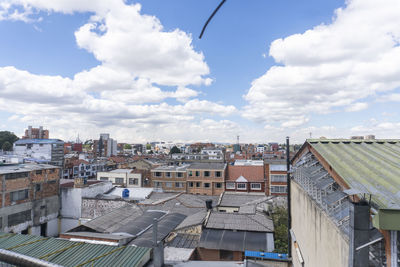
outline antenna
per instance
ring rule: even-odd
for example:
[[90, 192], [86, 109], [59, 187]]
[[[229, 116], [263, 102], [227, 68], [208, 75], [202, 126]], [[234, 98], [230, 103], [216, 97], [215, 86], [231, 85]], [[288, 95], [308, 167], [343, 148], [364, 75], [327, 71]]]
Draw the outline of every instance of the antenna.
[[215, 10], [213, 12], [206, 22], [202, 29], [202, 30], [200, 34], [199, 39], [201, 39], [208, 24], [211, 20], [213, 17], [224, 3], [225, 3], [226, 0], [222, 0]]
[[237, 143], [239, 146], [239, 137], [241, 136], [237, 135]]
[[312, 136], [312, 132], [309, 132], [310, 138], [311, 140]]

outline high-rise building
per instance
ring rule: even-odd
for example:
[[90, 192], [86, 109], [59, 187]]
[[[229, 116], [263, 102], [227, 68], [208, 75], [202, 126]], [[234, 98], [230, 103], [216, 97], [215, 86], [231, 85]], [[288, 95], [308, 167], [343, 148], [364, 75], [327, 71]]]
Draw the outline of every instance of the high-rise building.
[[21, 138], [24, 139], [49, 139], [49, 131], [43, 129], [43, 126], [39, 126], [39, 128], [32, 128], [32, 126], [28, 126], [28, 129], [25, 130], [25, 135]]
[[93, 149], [95, 155], [99, 157], [109, 157], [113, 155], [117, 155], [117, 140], [112, 139], [108, 133], [101, 133], [100, 136], [99, 140], [94, 140], [94, 144]]

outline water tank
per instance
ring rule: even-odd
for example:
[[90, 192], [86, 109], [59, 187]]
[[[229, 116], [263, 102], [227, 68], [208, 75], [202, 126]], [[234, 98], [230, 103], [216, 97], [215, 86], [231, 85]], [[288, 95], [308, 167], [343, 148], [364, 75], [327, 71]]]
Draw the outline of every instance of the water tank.
[[129, 189], [124, 189], [122, 192], [122, 197], [124, 198], [128, 198], [129, 196]]

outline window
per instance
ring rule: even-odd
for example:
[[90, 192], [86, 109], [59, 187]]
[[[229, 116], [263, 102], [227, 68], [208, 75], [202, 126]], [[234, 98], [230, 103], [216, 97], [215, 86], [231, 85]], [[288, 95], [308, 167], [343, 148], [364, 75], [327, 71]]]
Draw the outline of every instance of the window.
[[189, 176], [192, 176], [192, 171], [189, 171]]
[[251, 189], [254, 190], [261, 190], [261, 183], [251, 183]]
[[21, 172], [17, 173], [11, 173], [5, 174], [5, 179], [11, 179], [24, 178], [28, 177], [28, 174], [30, 173], [26, 172]]
[[286, 182], [287, 180], [287, 179], [286, 175], [271, 175], [271, 182]]
[[228, 260], [232, 261], [233, 259], [233, 251], [221, 250], [220, 251], [220, 260]]
[[189, 187], [193, 187], [194, 185], [194, 183], [193, 182], [189, 182]]
[[170, 182], [166, 182], [165, 185], [165, 187], [171, 188], [172, 187], [172, 183]]
[[235, 189], [235, 183], [231, 182], [227, 182], [226, 185], [226, 189]]
[[183, 177], [183, 173], [179, 172], [176, 173], [178, 178], [182, 178]]
[[247, 186], [247, 184], [245, 183], [238, 183], [237, 185], [237, 189], [240, 190], [246, 190]]
[[176, 182], [175, 185], [176, 188], [183, 188], [184, 186], [183, 187], [183, 183], [179, 182]]
[[35, 173], [37, 175], [41, 175], [42, 174], [42, 170], [36, 170]]
[[100, 180], [103, 181], [108, 181], [108, 177], [100, 177]]
[[200, 175], [200, 171], [196, 171], [195, 174], [196, 177], [199, 177]]
[[50, 168], [49, 173], [54, 173], [55, 171], [55, 169], [51, 169]]
[[287, 191], [287, 187], [285, 186], [271, 186], [271, 193], [286, 193]]
[[35, 184], [35, 191], [38, 192], [42, 190], [42, 185], [40, 184]]
[[196, 182], [196, 187], [201, 187], [201, 182]]
[[222, 188], [222, 183], [216, 183], [215, 186], [216, 184], [216, 188]]
[[24, 189], [26, 190], [21, 190], [13, 192], [10, 193], [10, 199], [12, 202], [20, 200], [23, 200], [28, 198], [28, 193], [29, 193], [28, 189]]
[[124, 178], [115, 178], [115, 183], [119, 184], [123, 184], [124, 182]]
[[171, 173], [170, 172], [166, 172], [165, 175], [167, 177], [171, 177]]
[[210, 172], [208, 171], [204, 171], [204, 175], [205, 177], [209, 177], [210, 176]]
[[155, 177], [161, 177], [162, 176], [161, 172], [155, 172]]
[[215, 174], [216, 177], [221, 177], [221, 172], [220, 171], [216, 171]]
[[9, 215], [8, 218], [8, 225], [9, 227], [15, 225], [26, 222], [31, 220], [31, 210], [27, 210], [25, 211]]
[[129, 178], [129, 184], [132, 185], [137, 185], [138, 183], [138, 179], [136, 178]]
[[154, 182], [154, 186], [159, 188], [160, 187], [162, 186], [161, 182]]
[[204, 183], [204, 187], [206, 188], [210, 188], [210, 183]]

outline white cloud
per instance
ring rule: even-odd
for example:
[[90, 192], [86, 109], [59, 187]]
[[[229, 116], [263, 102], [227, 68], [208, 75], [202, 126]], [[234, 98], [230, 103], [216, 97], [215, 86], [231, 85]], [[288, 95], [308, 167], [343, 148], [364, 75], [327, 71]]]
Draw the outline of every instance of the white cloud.
[[[193, 138], [203, 138], [209, 134], [217, 137], [217, 129], [230, 131], [233, 123], [227, 120], [218, 120], [203, 119], [202, 116], [229, 116], [237, 111], [235, 107], [197, 98], [201, 92], [188, 87], [192, 85], [208, 85], [213, 81], [208, 77], [209, 69], [202, 53], [194, 50], [191, 35], [179, 30], [165, 31], [161, 23], [156, 17], [140, 14], [141, 7], [138, 3], [130, 5], [121, 0], [89, 1], [65, 0], [54, 1], [36, 0], [7, 0], [0, 4], [0, 20], [21, 20], [27, 22], [33, 22], [41, 19], [38, 15], [40, 11], [70, 14], [77, 12], [93, 12], [90, 20], [75, 31], [77, 45], [91, 53], [101, 62], [98, 66], [75, 74], [72, 79], [59, 76], [37, 75], [11, 66], [0, 68], [0, 109], [13, 113], [12, 120], [27, 124], [44, 125], [52, 130], [53, 137], [72, 138], [81, 130], [81, 137], [96, 137], [100, 131], [109, 131], [126, 141], [132, 140], [133, 135], [136, 140], [148, 140], [151, 134], [156, 138], [168, 137], [172, 133], [183, 140]], [[169, 98], [175, 99], [183, 104], [168, 104], [164, 101]], [[168, 89], [160, 89], [166, 85]]]
[[370, 96], [374, 96], [379, 92], [392, 90], [400, 86], [400, 17], [397, 13], [400, 9], [400, 2], [396, 0], [381, 1], [371, 0], [349, 0], [345, 8], [336, 10], [332, 23], [327, 25], [321, 24], [301, 34], [295, 34], [272, 42], [269, 53], [280, 66], [273, 66], [263, 75], [253, 81], [250, 90], [244, 97], [248, 102], [243, 115], [247, 118], [268, 124], [272, 122], [279, 122], [283, 127], [299, 126], [301, 122], [306, 123], [313, 114], [324, 114], [335, 110], [356, 111], [368, 108], [368, 103], [358, 101]]

